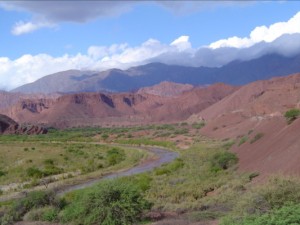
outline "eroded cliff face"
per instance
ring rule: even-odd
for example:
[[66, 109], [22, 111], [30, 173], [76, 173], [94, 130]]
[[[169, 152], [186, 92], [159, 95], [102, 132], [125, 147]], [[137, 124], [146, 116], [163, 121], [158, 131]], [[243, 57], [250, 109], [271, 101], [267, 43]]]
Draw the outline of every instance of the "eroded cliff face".
[[43, 134], [47, 133], [47, 129], [41, 126], [31, 125], [20, 125], [16, 122], [7, 116], [5, 115], [0, 114], [0, 134], [26, 134], [30, 135], [35, 134]]

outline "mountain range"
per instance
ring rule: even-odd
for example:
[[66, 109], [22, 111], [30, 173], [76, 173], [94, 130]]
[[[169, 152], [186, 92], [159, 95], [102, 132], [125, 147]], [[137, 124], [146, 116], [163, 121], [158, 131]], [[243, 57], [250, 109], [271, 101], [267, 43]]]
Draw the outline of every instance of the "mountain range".
[[267, 54], [255, 59], [244, 61], [234, 61], [221, 67], [193, 67], [174, 65], [170, 65], [159, 63], [152, 63], [140, 66], [129, 68], [128, 70], [112, 69], [100, 72], [92, 71], [87, 71], [71, 70], [57, 73], [46, 76], [32, 83], [23, 85], [11, 91], [13, 92], [32, 93], [51, 93], [58, 92], [63, 93], [86, 92], [95, 92], [99, 91], [104, 92], [125, 92], [134, 91], [144, 87], [155, 85], [163, 81], [168, 81], [185, 84], [198, 85], [208, 85], [221, 82], [231, 85], [243, 85], [258, 80], [270, 79], [272, 77], [289, 75], [300, 71], [300, 54], [289, 57], [277, 54]]

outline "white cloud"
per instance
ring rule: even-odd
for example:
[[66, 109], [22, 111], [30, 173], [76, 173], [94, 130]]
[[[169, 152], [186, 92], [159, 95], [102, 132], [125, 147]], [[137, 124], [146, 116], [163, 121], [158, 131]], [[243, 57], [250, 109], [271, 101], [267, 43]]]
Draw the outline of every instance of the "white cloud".
[[183, 51], [182, 50], [192, 49], [190, 48], [192, 47], [190, 42], [189, 41], [189, 36], [182, 36], [178, 38], [171, 43], [171, 46], [176, 46], [179, 50]]
[[24, 21], [20, 21], [15, 24], [15, 25], [12, 29], [12, 31], [11, 31], [13, 35], [21, 35], [23, 34], [32, 32], [41, 28], [48, 27], [54, 27], [54, 25], [46, 22], [47, 23], [37, 22], [39, 23], [29, 22], [25, 23]]
[[251, 31], [249, 37], [246, 37], [242, 38], [234, 36], [227, 39], [223, 39], [212, 43], [209, 46], [210, 48], [215, 49], [223, 47], [224, 47], [246, 48], [263, 41], [266, 42], [271, 42], [283, 35], [286, 34], [291, 34], [300, 33], [300, 12], [299, 12], [289, 20], [286, 22], [281, 22], [275, 23], [269, 26], [270, 27], [262, 26], [256, 27], [255, 29]]
[[88, 48], [86, 54], [78, 54], [73, 56], [69, 55], [64, 55], [60, 57], [53, 57], [47, 54], [31, 55], [25, 55], [15, 60], [11, 60], [5, 57], [0, 57], [0, 89], [9, 90], [24, 84], [32, 82], [46, 75], [61, 71], [72, 69], [93, 70], [104, 70], [114, 68], [126, 69], [130, 67], [143, 64], [148, 60], [156, 57], [164, 53], [180, 54], [185, 52], [188, 49], [177, 46], [190, 46], [187, 36], [175, 39], [175, 44], [164, 44], [154, 39], [150, 39], [139, 46], [132, 47], [125, 43], [121, 44], [116, 44], [109, 46], [92, 46]]

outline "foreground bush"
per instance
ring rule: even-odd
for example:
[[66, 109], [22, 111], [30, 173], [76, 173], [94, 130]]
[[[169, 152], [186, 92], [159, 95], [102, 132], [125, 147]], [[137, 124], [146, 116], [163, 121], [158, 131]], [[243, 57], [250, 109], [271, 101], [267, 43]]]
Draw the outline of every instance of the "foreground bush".
[[71, 203], [62, 213], [62, 221], [67, 223], [82, 224], [120, 225], [127, 225], [132, 224], [140, 219], [141, 214], [144, 210], [149, 208], [151, 206], [142, 196], [140, 188], [130, 182], [126, 182], [125, 180], [109, 180], [101, 183], [93, 188], [79, 192]]
[[49, 205], [54, 204], [54, 202], [56, 202], [55, 196], [53, 192], [35, 191], [30, 193], [29, 193], [27, 197], [24, 198], [19, 201], [16, 201], [12, 207], [11, 212], [14, 218], [14, 220], [19, 220], [28, 212], [33, 209], [35, 209]]

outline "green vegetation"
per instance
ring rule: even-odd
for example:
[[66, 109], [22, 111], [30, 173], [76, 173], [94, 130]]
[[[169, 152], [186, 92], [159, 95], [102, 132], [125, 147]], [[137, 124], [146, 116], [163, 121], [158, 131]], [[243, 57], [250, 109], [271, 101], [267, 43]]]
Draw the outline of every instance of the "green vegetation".
[[203, 121], [200, 122], [191, 124], [193, 125], [191, 126], [196, 129], [200, 129], [204, 127], [205, 126], [205, 122]]
[[180, 158], [175, 159], [173, 162], [172, 162], [168, 164], [162, 166], [162, 167], [155, 169], [155, 175], [171, 174], [171, 173], [176, 171], [184, 166], [184, 163], [182, 159]]
[[[237, 175], [234, 164], [238, 161], [235, 155], [221, 148], [219, 143], [216, 144], [211, 142], [212, 143], [204, 143], [195, 145], [188, 149], [181, 152], [180, 158], [171, 163], [153, 171], [150, 189], [146, 192], [146, 196], [149, 201], [153, 203], [153, 210], [174, 211], [183, 211], [198, 210], [202, 208], [207, 209], [205, 212], [201, 212], [202, 215], [207, 214], [207, 215], [211, 214], [218, 215], [223, 213], [210, 211], [214, 208], [216, 203], [208, 203], [208, 194], [224, 186], [227, 186], [234, 182], [241, 184], [249, 182], [249, 177], [242, 175]], [[216, 171], [212, 170], [212, 166], [215, 166], [219, 169]]]
[[115, 165], [119, 163], [124, 160], [125, 160], [126, 155], [125, 154], [124, 150], [123, 149], [113, 148], [108, 151], [107, 152], [107, 161], [110, 166], [113, 165]]
[[161, 141], [149, 139], [144, 138], [141, 138], [137, 139], [123, 139], [117, 140], [114, 142], [121, 144], [136, 145], [140, 146], [142, 145], [159, 146], [167, 148], [173, 148], [174, 146], [175, 145], [171, 142], [167, 141]]
[[245, 143], [247, 142], [248, 138], [248, 136], [243, 136], [240, 140], [239, 144], [237, 145], [240, 146]]
[[216, 152], [218, 153], [214, 154], [211, 160], [211, 169], [216, 172], [220, 170], [225, 170], [229, 168], [231, 166], [237, 163], [238, 161], [238, 159], [236, 155], [230, 152]]
[[123, 180], [113, 180], [111, 181], [106, 181], [99, 184], [93, 188], [79, 192], [74, 198], [71, 204], [70, 203], [62, 213], [62, 221], [74, 224], [92, 224], [115, 225], [123, 225], [132, 224], [140, 219], [143, 211], [150, 208], [150, 204], [143, 198], [140, 188], [132, 182]]
[[300, 110], [295, 108], [288, 110], [284, 115], [288, 123], [289, 124], [293, 122], [295, 120], [300, 116]]
[[[29, 188], [33, 186], [46, 184], [56, 177], [63, 182], [75, 179], [85, 179], [89, 177], [98, 176], [131, 167], [148, 155], [138, 150], [107, 144], [99, 144], [99, 142], [128, 144], [133, 145], [152, 145], [175, 149], [179, 152], [180, 156], [172, 162], [155, 169], [151, 172], [128, 177], [104, 181], [93, 187], [69, 193], [59, 199], [53, 192], [45, 191], [29, 192], [25, 198], [16, 201], [0, 202], [0, 225], [11, 224], [18, 220], [33, 221], [46, 221], [54, 223], [79, 224], [103, 224], [112, 225], [145, 223], [144, 219], [151, 220], [146, 211], [184, 213], [185, 218], [190, 221], [204, 223], [208, 220], [219, 220], [222, 225], [299, 224], [300, 206], [300, 180], [289, 178], [275, 178], [263, 185], [251, 185], [251, 180], [258, 176], [257, 172], [247, 173], [242, 173], [236, 170], [238, 159], [236, 155], [228, 150], [236, 143], [240, 146], [253, 137], [249, 142], [253, 143], [263, 137], [263, 133], [251, 134], [253, 130], [235, 140], [225, 139], [221, 142], [206, 139], [199, 135], [200, 124], [192, 124], [183, 123], [142, 126], [129, 128], [125, 127], [73, 129], [59, 131], [51, 129], [49, 134], [42, 136], [38, 135], [34, 136], [0, 136], [1, 151], [0, 166], [0, 184], [22, 183]], [[181, 143], [187, 143], [190, 147], [182, 151], [177, 148]]]
[[250, 144], [253, 144], [254, 143], [263, 137], [265, 135], [262, 133], [257, 133], [250, 142]]
[[235, 143], [235, 141], [234, 140], [230, 140], [228, 141], [222, 145], [223, 148], [227, 150], [231, 149], [231, 148]]
[[[93, 176], [112, 172], [123, 168], [127, 168], [131, 167], [148, 154], [143, 151], [134, 149], [117, 147], [103, 144], [91, 143], [58, 142], [58, 141], [49, 142], [37, 141], [0, 141], [1, 145], [0, 172], [0, 185], [8, 185], [12, 183], [19, 184], [15, 189], [29, 188], [38, 185], [45, 185], [45, 182], [49, 183], [73, 177], [75, 178], [87, 174], [95, 174]], [[29, 150], [23, 151], [24, 148]], [[32, 148], [34, 143], [34, 151]]]
[[232, 197], [236, 200], [236, 205], [230, 214], [222, 220], [222, 225], [263, 225], [265, 224], [270, 225], [293, 224], [299, 224], [300, 220], [300, 182], [298, 179], [286, 178], [272, 178], [266, 185], [254, 187], [248, 191], [241, 197]]
[[237, 222], [231, 219], [224, 220], [223, 225], [278, 225], [295, 224], [300, 224], [300, 204], [290, 204], [277, 209], [271, 210], [270, 212], [260, 215], [250, 216], [250, 215], [245, 217], [241, 219]]
[[[0, 224], [13, 224], [11, 222], [21, 220], [25, 215], [28, 219], [37, 220], [53, 221], [57, 219], [53, 217], [53, 213], [51, 217], [51, 212], [49, 207], [51, 207], [52, 213], [55, 209], [56, 212], [63, 208], [65, 204], [64, 200], [56, 198], [54, 192], [35, 191], [28, 194], [28, 196], [18, 201], [15, 201], [7, 210], [4, 216], [0, 218]], [[47, 210], [43, 207], [48, 207], [48, 210]]]

